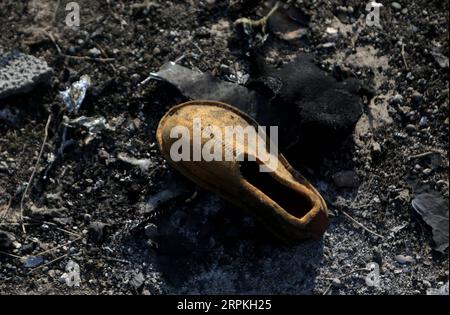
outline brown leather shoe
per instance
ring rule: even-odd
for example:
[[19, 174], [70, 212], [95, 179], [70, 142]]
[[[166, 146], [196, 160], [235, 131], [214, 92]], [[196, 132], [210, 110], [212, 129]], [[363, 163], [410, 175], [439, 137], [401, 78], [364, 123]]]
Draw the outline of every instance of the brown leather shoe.
[[[320, 194], [304, 177], [294, 170], [281, 154], [268, 152], [264, 157], [255, 146], [243, 139], [227, 137], [226, 127], [252, 127], [258, 132], [258, 124], [250, 117], [230, 105], [212, 101], [192, 101], [174, 107], [161, 119], [157, 132], [157, 138], [162, 154], [177, 170], [200, 186], [217, 194], [239, 207], [247, 210], [273, 233], [287, 242], [292, 243], [307, 239], [317, 239], [322, 236], [329, 224], [326, 204]], [[199, 155], [199, 147], [208, 152], [219, 152], [214, 160]], [[204, 132], [202, 137], [194, 139], [193, 134], [200, 129]], [[268, 140], [265, 134], [257, 133], [258, 140]], [[273, 172], [261, 172], [261, 166], [268, 166]], [[237, 157], [245, 156], [245, 162]], [[184, 153], [184, 159], [179, 160]], [[232, 153], [233, 159], [228, 159]], [[201, 128], [197, 125], [201, 121]], [[211, 126], [216, 128], [212, 131]]]

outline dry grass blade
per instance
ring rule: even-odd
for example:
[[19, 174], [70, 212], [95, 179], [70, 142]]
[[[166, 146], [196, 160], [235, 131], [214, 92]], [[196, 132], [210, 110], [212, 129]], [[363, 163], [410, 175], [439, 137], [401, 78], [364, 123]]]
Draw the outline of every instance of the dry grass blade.
[[47, 120], [47, 121], [44, 132], [44, 137], [40, 150], [37, 160], [35, 164], [31, 175], [21, 199], [20, 204], [20, 221], [22, 225], [22, 229], [25, 234], [26, 232], [25, 225], [23, 224], [24, 222], [24, 202], [35, 175], [36, 172], [40, 162], [48, 136], [48, 131], [50, 123], [52, 119], [52, 115], [50, 114]]
[[342, 213], [354, 223], [358, 226], [362, 228], [371, 234], [372, 234], [382, 239], [384, 239], [384, 236], [381, 235], [368, 228], [349, 215], [349, 214], [342, 210], [340, 210]]

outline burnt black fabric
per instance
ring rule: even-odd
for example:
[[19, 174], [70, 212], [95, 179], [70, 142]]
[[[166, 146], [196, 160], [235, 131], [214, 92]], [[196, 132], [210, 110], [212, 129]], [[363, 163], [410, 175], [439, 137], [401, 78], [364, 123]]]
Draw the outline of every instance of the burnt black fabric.
[[294, 60], [277, 69], [262, 68], [262, 76], [252, 84], [261, 92], [271, 96], [271, 109], [270, 113], [272, 122], [279, 124], [280, 130], [280, 141], [283, 146], [290, 146], [297, 143], [303, 146], [308, 144], [311, 150], [320, 149], [327, 149], [338, 144], [354, 130], [355, 126], [362, 114], [362, 107], [359, 92], [361, 87], [358, 80], [352, 78], [340, 81], [328, 74], [314, 63], [312, 56], [307, 54], [301, 54]]

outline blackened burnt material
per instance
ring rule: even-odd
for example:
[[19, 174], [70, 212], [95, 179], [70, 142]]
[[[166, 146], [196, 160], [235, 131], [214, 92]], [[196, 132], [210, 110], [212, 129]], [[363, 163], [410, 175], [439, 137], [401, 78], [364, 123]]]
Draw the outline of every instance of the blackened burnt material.
[[282, 147], [291, 146], [297, 144], [304, 148], [307, 146], [309, 152], [320, 152], [336, 146], [352, 132], [362, 113], [361, 99], [359, 93], [361, 84], [355, 79], [350, 79], [339, 81], [318, 67], [314, 62], [312, 56], [305, 54], [300, 54], [296, 59], [277, 69], [263, 69], [264, 74], [256, 82], [258, 87], [265, 93], [272, 94], [272, 110], [278, 118], [280, 129], [280, 143]]
[[153, 78], [167, 82], [176, 87], [186, 98], [196, 100], [211, 100], [225, 102], [230, 104], [253, 117], [261, 126], [279, 126], [279, 143], [282, 150], [291, 147], [302, 147], [302, 156], [315, 156], [333, 148], [352, 132], [362, 113], [359, 94], [359, 82], [353, 78], [342, 82], [329, 75], [314, 63], [312, 57], [306, 54], [301, 54], [293, 61], [275, 70], [263, 68], [263, 75], [258, 78], [248, 88], [237, 84], [223, 81], [207, 73], [197, 72], [173, 63], [168, 63], [162, 66], [159, 72], [152, 74]]

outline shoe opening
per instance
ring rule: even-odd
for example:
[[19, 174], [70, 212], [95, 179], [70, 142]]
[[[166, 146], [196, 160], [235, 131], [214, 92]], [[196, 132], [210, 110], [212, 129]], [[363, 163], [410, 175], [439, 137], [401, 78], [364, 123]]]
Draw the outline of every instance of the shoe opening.
[[275, 202], [286, 211], [297, 218], [301, 218], [311, 210], [313, 206], [311, 199], [306, 196], [302, 193], [284, 185], [278, 181], [273, 177], [273, 173], [266, 173], [260, 172], [260, 167], [258, 163], [254, 161], [245, 161], [241, 163], [241, 173], [247, 181]]

